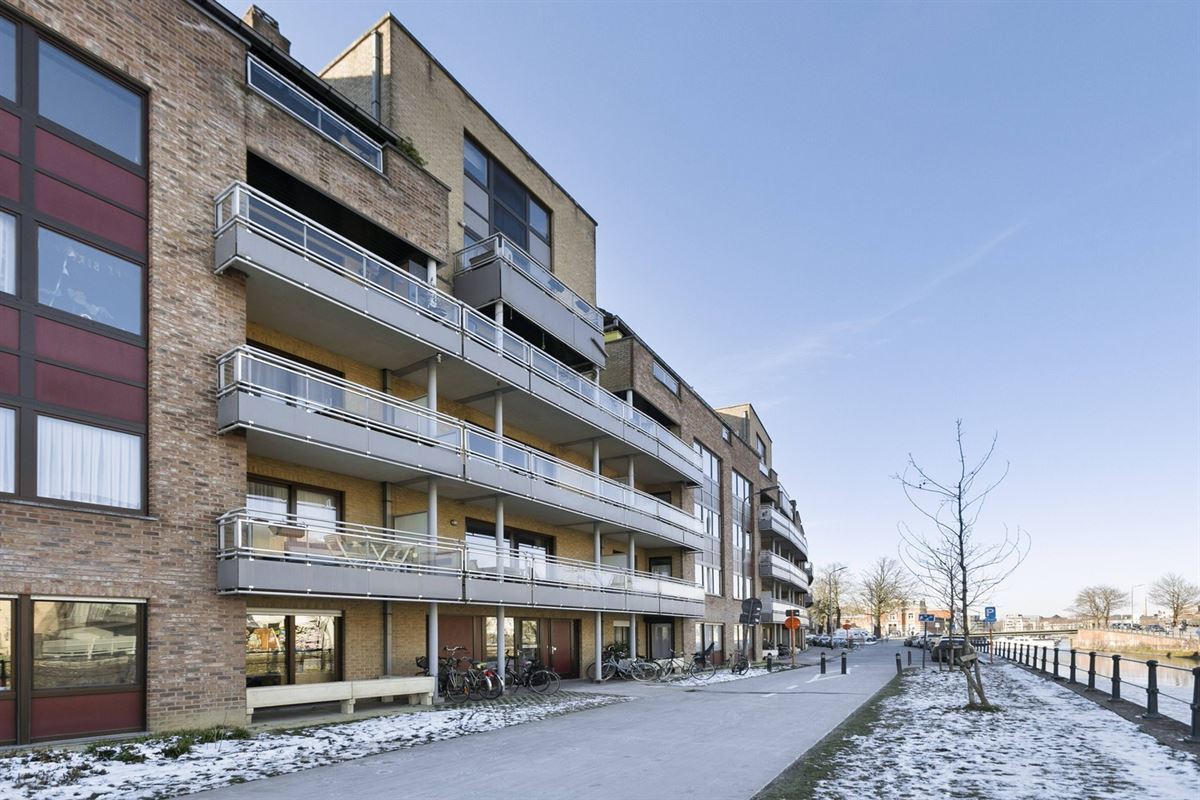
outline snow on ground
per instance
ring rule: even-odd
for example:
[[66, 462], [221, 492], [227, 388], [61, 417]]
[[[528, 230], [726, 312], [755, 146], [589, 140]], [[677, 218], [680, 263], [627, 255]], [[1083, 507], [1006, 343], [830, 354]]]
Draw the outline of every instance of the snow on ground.
[[703, 686], [750, 678], [757, 677], [768, 674], [766, 668], [751, 667], [746, 673], [741, 675], [734, 673], [727, 668], [718, 668], [715, 674], [708, 678], [699, 677], [695, 678], [691, 677], [670, 681], [671, 686], [690, 687]]
[[0, 798], [29, 798], [39, 800], [135, 800], [170, 797], [358, 758], [379, 753], [491, 730], [628, 700], [620, 696], [564, 693], [517, 703], [483, 704], [432, 710], [422, 710], [286, 732], [265, 732], [246, 739], [230, 739], [192, 746], [191, 750], [175, 759], [164, 753], [178, 737], [88, 748], [91, 752], [55, 748], [0, 757]]
[[853, 737], [851, 746], [838, 755], [836, 778], [819, 781], [812, 796], [824, 800], [857, 800], [861, 798], [978, 798], [988, 800], [1097, 800], [1137, 798], [1193, 800], [1200, 795], [1200, 765], [1195, 757], [1166, 747], [1120, 716], [1054, 683], [1008, 664], [996, 664], [985, 669], [984, 684], [989, 701], [1002, 707], [1000, 712], [965, 711], [965, 681], [961, 674], [932, 670], [906, 675], [903, 692], [882, 702], [880, 718], [866, 735]]

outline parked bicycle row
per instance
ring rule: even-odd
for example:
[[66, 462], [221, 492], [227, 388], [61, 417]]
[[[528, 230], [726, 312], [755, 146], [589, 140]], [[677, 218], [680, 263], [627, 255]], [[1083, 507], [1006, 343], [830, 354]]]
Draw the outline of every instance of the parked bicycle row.
[[[631, 679], [637, 681], [668, 681], [690, 678], [708, 680], [716, 674], [716, 666], [713, 661], [714, 644], [704, 650], [696, 652], [689, 657], [672, 650], [666, 659], [647, 659], [640, 657], [632, 657], [626, 652], [610, 648], [601, 663], [600, 676], [604, 681], [616, 678]], [[729, 662], [729, 669], [736, 674], [745, 674], [749, 668], [749, 660], [743, 652], [737, 651]], [[589, 680], [596, 680], [596, 664], [592, 663], [587, 669], [586, 673]]]
[[[461, 703], [467, 701], [494, 700], [506, 694], [515, 694], [523, 688], [538, 694], [547, 694], [559, 691], [561, 679], [557, 673], [535, 661], [508, 654], [506, 658], [504, 679], [500, 680], [496, 662], [476, 662], [461, 655], [468, 649], [463, 646], [449, 646], [443, 648], [447, 655], [439, 659], [438, 678], [438, 695], [445, 703]], [[421, 675], [429, 676], [427, 657], [422, 656], [415, 659]]]

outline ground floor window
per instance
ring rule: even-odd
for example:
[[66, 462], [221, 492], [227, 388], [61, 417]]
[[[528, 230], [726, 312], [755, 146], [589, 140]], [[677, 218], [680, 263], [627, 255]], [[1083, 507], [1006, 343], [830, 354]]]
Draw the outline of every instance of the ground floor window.
[[48, 598], [22, 596], [0, 598], [0, 744], [137, 731], [145, 728], [145, 603], [128, 600]]
[[696, 623], [696, 634], [697, 650], [704, 651], [712, 644], [712, 657], [715, 664], [722, 664], [724, 652], [723, 646], [724, 636], [724, 624]]
[[618, 621], [614, 622], [613, 637], [613, 643], [621, 648], [625, 652], [629, 652], [630, 638], [630, 627], [628, 621]]
[[246, 686], [251, 687], [328, 682], [341, 680], [341, 613], [332, 611], [290, 612], [262, 610], [248, 612], [246, 618]]

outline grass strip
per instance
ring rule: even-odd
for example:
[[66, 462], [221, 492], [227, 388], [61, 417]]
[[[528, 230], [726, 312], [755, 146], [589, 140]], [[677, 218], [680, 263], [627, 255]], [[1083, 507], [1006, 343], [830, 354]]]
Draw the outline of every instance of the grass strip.
[[841, 755], [851, 744], [851, 738], [869, 733], [873, 725], [880, 719], [882, 703], [887, 699], [899, 694], [903, 689], [900, 676], [894, 676], [886, 685], [798, 759], [755, 796], [752, 800], [811, 800], [813, 789], [821, 780], [835, 776]]

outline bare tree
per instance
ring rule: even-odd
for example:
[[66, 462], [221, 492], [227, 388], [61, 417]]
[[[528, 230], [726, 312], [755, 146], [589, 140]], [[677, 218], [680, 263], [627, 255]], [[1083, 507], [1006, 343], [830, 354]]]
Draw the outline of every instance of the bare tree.
[[911, 589], [912, 580], [897, 560], [889, 557], [879, 557], [857, 577], [853, 594], [856, 604], [871, 617], [874, 636], [882, 636], [882, 619], [884, 615], [902, 606]]
[[[997, 437], [993, 436], [990, 446], [977, 461], [969, 461], [965, 451], [962, 419], [956, 421], [957, 469], [948, 479], [936, 479], [910, 455], [904, 472], [895, 476], [911, 504], [930, 525], [928, 532], [918, 533], [905, 525], [900, 526], [901, 541], [899, 551], [901, 559], [920, 583], [930, 588], [939, 596], [949, 596], [951, 614], [966, 641], [965, 653], [974, 655], [970, 644], [969, 609], [983, 600], [1023, 562], [1030, 549], [1030, 537], [1019, 526], [1013, 533], [1006, 526], [1002, 537], [987, 538], [975, 529], [987, 499], [1008, 473], [1007, 462], [996, 478], [985, 477], [996, 448]], [[977, 660], [968, 657], [961, 666], [967, 681], [968, 705], [991, 706], [987, 701]]]
[[840, 625], [842, 601], [843, 595], [847, 593], [848, 580], [845, 574], [848, 566], [835, 561], [819, 568], [816, 572], [812, 588], [813, 603], [811, 612], [819, 619], [823, 619], [826, 632], [831, 634], [835, 624]]
[[1200, 605], [1200, 585], [1191, 582], [1182, 576], [1173, 573], [1169, 573], [1153, 583], [1147, 595], [1150, 601], [1166, 609], [1171, 613], [1172, 627], [1177, 627], [1180, 619], [1189, 607]]
[[1126, 595], [1121, 589], [1108, 585], [1093, 585], [1081, 589], [1077, 594], [1070, 610], [1079, 616], [1089, 620], [1094, 626], [1108, 627], [1109, 623], [1114, 611], [1126, 605]]

